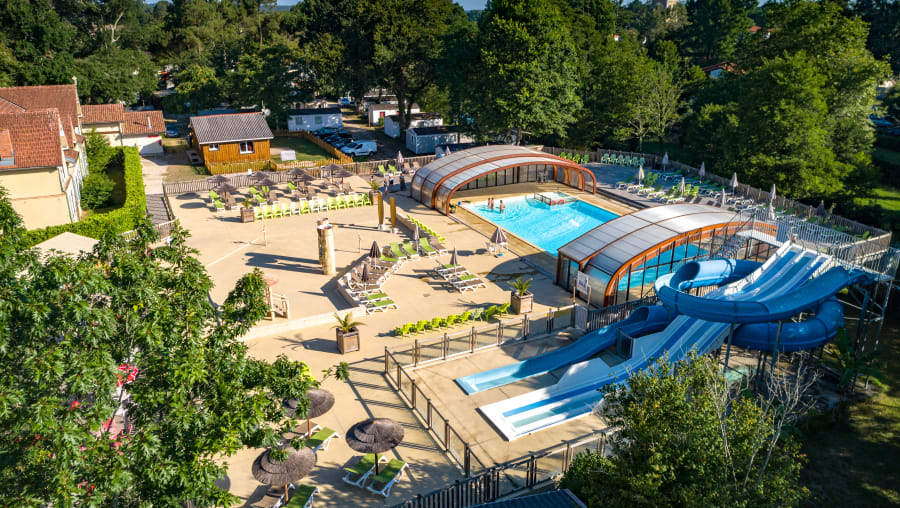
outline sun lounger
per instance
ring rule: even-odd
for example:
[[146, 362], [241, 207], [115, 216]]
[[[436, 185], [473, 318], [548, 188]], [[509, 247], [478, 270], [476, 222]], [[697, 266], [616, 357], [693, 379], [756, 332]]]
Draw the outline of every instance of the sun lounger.
[[365, 301], [368, 302], [377, 302], [381, 300], [390, 299], [388, 295], [384, 292], [380, 292], [374, 294], [364, 295]]
[[391, 489], [394, 484], [402, 478], [403, 471], [409, 466], [406, 462], [396, 459], [392, 459], [385, 468], [372, 478], [367, 489], [372, 492], [378, 494], [388, 497]]
[[421, 253], [429, 257], [434, 257], [438, 256], [438, 251], [433, 248], [428, 242], [426, 238], [420, 238], [419, 241], [418, 247]]
[[417, 259], [420, 257], [417, 249], [410, 243], [402, 243], [400, 246], [409, 259]]
[[[354, 466], [343, 468], [347, 472], [342, 479], [345, 483], [362, 488], [364, 484], [375, 468], [375, 463], [376, 459], [374, 454], [366, 454]], [[382, 454], [378, 459], [379, 464], [390, 460]], [[353, 479], [354, 476], [358, 478]]]
[[378, 311], [384, 311], [391, 308], [398, 309], [400, 308], [393, 300], [389, 299], [385, 299], [375, 302], [370, 302], [367, 304], [366, 313], [371, 314]]
[[470, 290], [474, 290], [480, 287], [485, 288], [487, 287], [485, 283], [481, 280], [477, 278], [468, 278], [457, 282], [453, 282], [454, 287], [461, 292], [469, 291]]
[[394, 258], [401, 262], [407, 260], [408, 258], [405, 253], [401, 250], [400, 244], [395, 242], [396, 243], [391, 243], [389, 247]]
[[251, 508], [273, 508], [282, 506], [284, 499], [284, 488], [280, 486], [271, 486], [262, 499], [251, 504]]
[[431, 246], [437, 251], [439, 255], [447, 254], [448, 250], [438, 239], [433, 236], [428, 239]]
[[318, 493], [318, 488], [313, 486], [303, 485], [295, 485], [295, 487], [290, 494], [290, 498], [287, 504], [283, 505], [283, 508], [311, 508], [314, 495]]
[[333, 438], [340, 438], [340, 435], [335, 431], [326, 427], [322, 427], [319, 431], [315, 432], [311, 437], [306, 440], [305, 446], [309, 447], [315, 452], [322, 450], [327, 450]]

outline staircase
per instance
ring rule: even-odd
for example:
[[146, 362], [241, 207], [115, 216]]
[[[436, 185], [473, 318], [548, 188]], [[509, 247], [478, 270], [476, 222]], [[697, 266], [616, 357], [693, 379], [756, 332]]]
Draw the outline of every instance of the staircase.
[[167, 222], [173, 219], [169, 215], [168, 210], [165, 204], [164, 198], [162, 194], [151, 194], [146, 196], [147, 212], [152, 216], [150, 221], [154, 224], [159, 224]]

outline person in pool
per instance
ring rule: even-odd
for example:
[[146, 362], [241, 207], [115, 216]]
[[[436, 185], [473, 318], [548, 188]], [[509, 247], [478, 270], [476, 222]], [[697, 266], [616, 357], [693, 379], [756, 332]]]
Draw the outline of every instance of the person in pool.
[[493, 211], [494, 207], [494, 201], [493, 197], [490, 197], [488, 200], [488, 206], [491, 211]]
[[504, 212], [505, 206], [502, 199], [501, 199], [499, 205], [501, 215]]

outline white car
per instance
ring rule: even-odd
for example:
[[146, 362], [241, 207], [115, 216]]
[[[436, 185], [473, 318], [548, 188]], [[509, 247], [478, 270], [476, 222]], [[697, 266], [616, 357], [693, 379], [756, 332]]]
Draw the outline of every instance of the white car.
[[371, 140], [358, 140], [360, 141], [355, 141], [346, 145], [341, 148], [342, 152], [348, 155], [361, 156], [368, 156], [377, 152], [377, 146], [375, 141]]

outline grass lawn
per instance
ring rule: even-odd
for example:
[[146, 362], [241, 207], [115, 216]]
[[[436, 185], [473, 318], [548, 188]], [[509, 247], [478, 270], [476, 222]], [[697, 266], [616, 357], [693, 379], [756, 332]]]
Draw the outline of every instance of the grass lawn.
[[85, 216], [89, 216], [95, 214], [107, 213], [120, 208], [125, 201], [126, 195], [126, 187], [124, 177], [124, 169], [121, 165], [108, 164], [106, 168], [106, 174], [115, 184], [112, 193], [110, 197], [108, 206], [92, 210], [85, 210]]
[[809, 461], [803, 475], [803, 480], [812, 493], [810, 504], [818, 506], [877, 506], [900, 505], [900, 410], [900, 361], [900, 319], [897, 315], [900, 302], [895, 301], [888, 311], [879, 346], [877, 362], [884, 385], [880, 393], [869, 399], [851, 404], [846, 416], [835, 421], [830, 415], [822, 415], [809, 424], [811, 429], [806, 432], [805, 452]]
[[[331, 154], [309, 141], [301, 137], [287, 136], [272, 138], [270, 145], [275, 148], [293, 149], [296, 153], [296, 160], [301, 161], [308, 161], [332, 158]], [[272, 155], [273, 160], [280, 160], [280, 157]]]
[[198, 176], [209, 175], [209, 173], [205, 166], [201, 165], [175, 164], [169, 164], [164, 180], [169, 183], [196, 180]]
[[183, 152], [188, 150], [189, 146], [186, 138], [181, 137], [175, 138], [164, 137], [162, 140], [163, 146], [165, 152]]

